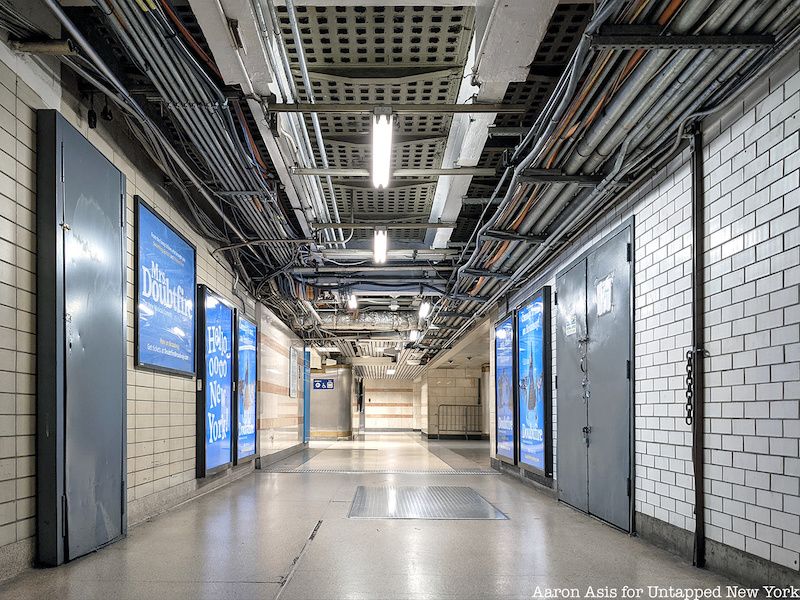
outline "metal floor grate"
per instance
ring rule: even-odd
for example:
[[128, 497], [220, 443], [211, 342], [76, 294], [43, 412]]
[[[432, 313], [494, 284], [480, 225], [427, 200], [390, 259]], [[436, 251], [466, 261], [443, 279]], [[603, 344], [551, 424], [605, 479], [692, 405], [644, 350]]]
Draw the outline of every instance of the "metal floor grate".
[[358, 486], [348, 516], [352, 519], [420, 519], [443, 520], [504, 520], [508, 517], [488, 502], [472, 488], [457, 486], [388, 486], [376, 487]]
[[265, 473], [322, 473], [345, 474], [410, 474], [433, 475], [498, 475], [500, 472], [490, 469], [470, 469], [466, 468], [456, 469], [413, 469], [391, 468], [354, 468], [338, 467], [320, 468], [288, 465], [284, 466], [278, 465], [274, 465], [259, 470]]

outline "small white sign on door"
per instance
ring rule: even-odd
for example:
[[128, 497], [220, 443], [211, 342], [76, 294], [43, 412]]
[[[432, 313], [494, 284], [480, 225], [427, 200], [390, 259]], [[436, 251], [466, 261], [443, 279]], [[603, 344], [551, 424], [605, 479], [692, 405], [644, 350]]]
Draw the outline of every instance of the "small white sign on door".
[[565, 331], [565, 336], [570, 336], [575, 334], [577, 330], [577, 324], [576, 315], [572, 314], [566, 324]]
[[597, 317], [611, 312], [612, 310], [613, 275], [610, 274], [596, 283], [596, 295]]

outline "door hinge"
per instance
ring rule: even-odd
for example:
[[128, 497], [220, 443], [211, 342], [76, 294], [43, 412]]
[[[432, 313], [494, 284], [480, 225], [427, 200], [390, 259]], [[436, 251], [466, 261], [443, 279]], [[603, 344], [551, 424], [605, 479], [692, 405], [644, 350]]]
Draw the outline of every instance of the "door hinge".
[[631, 378], [631, 362], [630, 360], [626, 360], [626, 376], [629, 381]]
[[554, 385], [555, 389], [558, 389], [558, 378], [557, 374], [554, 378]]
[[62, 511], [61, 520], [61, 536], [66, 538], [66, 532], [67, 510], [67, 504], [66, 495], [61, 495], [61, 507]]
[[630, 242], [626, 244], [627, 262], [631, 262], [632, 260], [632, 245]]
[[554, 294], [554, 305], [558, 305], [558, 294], [556, 291]]
[[629, 498], [631, 495], [631, 480], [629, 476], [626, 483], [627, 495]]
[[120, 196], [121, 203], [120, 222], [120, 227], [124, 229], [125, 228], [126, 214], [126, 202], [125, 193], [123, 192]]

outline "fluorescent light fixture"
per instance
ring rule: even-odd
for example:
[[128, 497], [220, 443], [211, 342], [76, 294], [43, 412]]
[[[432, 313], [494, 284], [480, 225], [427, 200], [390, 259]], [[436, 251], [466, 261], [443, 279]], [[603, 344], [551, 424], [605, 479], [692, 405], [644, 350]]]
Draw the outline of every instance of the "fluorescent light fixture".
[[376, 228], [374, 231], [374, 248], [373, 259], [375, 264], [384, 264], [387, 258], [388, 240], [388, 233], [386, 229]]
[[419, 338], [419, 334], [420, 332], [418, 330], [414, 329], [409, 332], [409, 339], [412, 343], [413, 342], [417, 341]]
[[373, 116], [372, 149], [372, 178], [374, 187], [379, 189], [387, 187], [389, 183], [391, 167], [392, 143], [393, 117], [389, 108], [378, 108]]
[[396, 371], [396, 369], [394, 368], [388, 368], [386, 372], [387, 375], [392, 376], [390, 375], [395, 375]]
[[317, 352], [322, 353], [328, 353], [337, 352], [340, 350], [336, 347], [334, 346], [321, 346], [323, 347], [318, 347], [314, 348]]
[[431, 311], [431, 305], [429, 301], [423, 300], [419, 307], [419, 319], [423, 319], [427, 318]]
[[358, 300], [356, 295], [355, 294], [351, 294], [348, 299], [348, 308], [354, 310], [358, 308]]

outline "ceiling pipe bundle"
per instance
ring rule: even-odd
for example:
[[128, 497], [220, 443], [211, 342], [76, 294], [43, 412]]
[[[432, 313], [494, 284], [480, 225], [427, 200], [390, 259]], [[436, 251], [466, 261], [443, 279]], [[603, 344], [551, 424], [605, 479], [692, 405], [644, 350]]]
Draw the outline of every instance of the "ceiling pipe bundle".
[[[462, 323], [454, 335], [441, 343], [446, 348], [514, 286], [531, 276], [531, 271], [552, 257], [555, 246], [602, 205], [618, 194], [629, 172], [648, 174], [650, 167], [676, 139], [676, 132], [696, 114], [744, 79], [742, 71], [764, 59], [765, 51], [731, 49], [626, 51], [606, 51], [596, 56], [586, 53], [586, 62], [595, 61], [586, 74], [586, 66], [572, 61], [554, 96], [561, 98], [560, 106], [554, 107], [553, 97], [520, 147], [534, 146], [514, 170], [511, 184], [494, 215], [479, 231], [476, 247], [469, 259], [454, 276], [448, 299], [439, 303], [436, 315], [451, 304], [465, 282], [473, 282], [469, 293], [483, 296], [483, 303], [462, 302], [460, 312], [471, 314], [469, 319], [445, 319]], [[798, 16], [798, 7], [784, 0], [774, 3], [752, 0], [748, 2], [687, 0], [676, 14], [661, 10], [662, 2], [650, 7], [648, 19], [660, 18], [659, 24], [671, 31], [717, 33], [781, 33], [775, 29]], [[517, 184], [521, 171], [538, 162], [542, 168], [562, 168], [566, 174], [595, 173], [607, 168], [610, 156], [616, 157], [600, 186], [588, 192], [571, 184], [536, 185]], [[545, 235], [545, 243], [533, 248], [521, 245], [512, 251], [510, 242], [481, 241], [480, 234], [491, 228]], [[597, 21], [617, 12], [620, 2], [605, 2], [587, 29], [587, 36], [599, 27]], [[580, 73], [595, 89], [582, 89], [577, 98], [586, 102], [582, 113], [576, 112], [573, 82]], [[511, 276], [503, 280], [468, 275], [463, 272], [469, 268], [502, 272]], [[778, 46], [787, 47], [797, 32], [782, 32]], [[583, 54], [582, 41], [572, 60]], [[566, 103], [573, 105], [565, 118]], [[566, 97], [559, 90], [573, 89]]]

